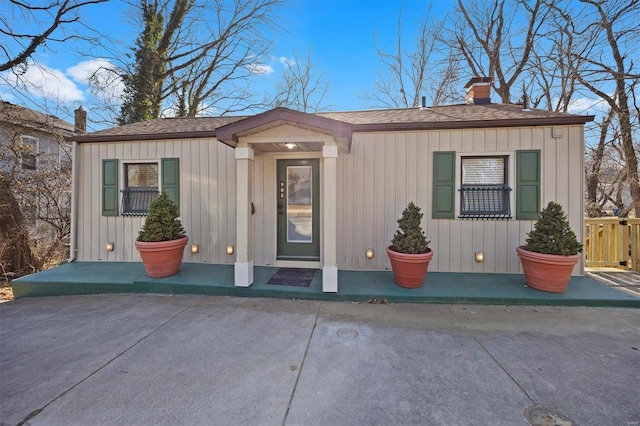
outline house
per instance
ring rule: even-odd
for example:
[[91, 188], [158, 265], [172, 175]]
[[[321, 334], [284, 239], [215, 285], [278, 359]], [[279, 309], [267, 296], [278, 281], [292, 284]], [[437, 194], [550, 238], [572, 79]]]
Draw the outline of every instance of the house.
[[[75, 152], [72, 257], [79, 261], [140, 261], [134, 243], [150, 199], [163, 189], [177, 202], [193, 249], [185, 248], [184, 261], [234, 265], [236, 287], [252, 285], [254, 265], [321, 268], [324, 292], [338, 292], [337, 270], [383, 270], [391, 268], [384, 252], [396, 229], [398, 217], [411, 200], [424, 211], [423, 226], [435, 252], [430, 271], [520, 273], [520, 263], [514, 248], [523, 243], [542, 207], [550, 200], [561, 202], [578, 237], [582, 238], [584, 179], [584, 124], [594, 117], [525, 109], [520, 105], [491, 104], [488, 79], [476, 78], [467, 83], [467, 103], [458, 105], [402, 109], [308, 114], [282, 108], [247, 117], [173, 118], [158, 119], [71, 137]], [[574, 271], [575, 276], [584, 273], [582, 261]]]
[[[71, 143], [63, 139], [85, 130], [86, 113], [80, 107], [76, 112], [76, 124], [71, 124], [54, 116], [1, 100], [0, 105], [0, 176], [1, 192], [0, 220], [4, 226], [0, 227], [0, 261], [3, 265], [4, 274], [36, 269], [36, 264], [62, 260], [67, 256], [63, 241], [69, 234], [71, 186]], [[37, 250], [36, 257], [43, 262], [34, 262], [30, 255], [21, 256], [22, 249], [29, 251]], [[22, 228], [28, 228], [28, 238], [23, 235]], [[58, 258], [54, 259], [56, 252], [60, 252]]]
[[13, 163], [18, 163], [21, 169], [36, 170], [39, 165], [44, 165], [44, 158], [52, 159], [55, 164], [71, 166], [71, 143], [65, 141], [65, 137], [72, 136], [78, 132], [86, 132], [86, 113], [80, 106], [76, 111], [76, 124], [71, 124], [57, 117], [5, 101], [0, 101], [0, 144], [13, 150], [15, 154], [14, 159], [5, 154], [0, 160], [0, 169], [7, 171]]

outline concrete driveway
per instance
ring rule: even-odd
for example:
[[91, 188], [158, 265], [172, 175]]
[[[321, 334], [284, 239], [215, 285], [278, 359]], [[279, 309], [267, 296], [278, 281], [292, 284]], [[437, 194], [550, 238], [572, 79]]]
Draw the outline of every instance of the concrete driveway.
[[533, 424], [640, 425], [640, 309], [389, 304], [385, 305], [333, 302], [198, 296], [101, 295], [26, 299], [0, 304], [0, 425], [528, 425]]

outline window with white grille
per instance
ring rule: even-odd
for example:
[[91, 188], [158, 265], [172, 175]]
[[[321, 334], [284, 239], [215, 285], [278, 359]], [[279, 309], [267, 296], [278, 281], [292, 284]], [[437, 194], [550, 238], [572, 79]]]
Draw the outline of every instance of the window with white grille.
[[472, 219], [511, 219], [510, 204], [510, 195], [511, 189], [508, 185], [508, 156], [466, 156], [461, 158], [460, 214], [459, 218]]
[[122, 215], [147, 215], [151, 202], [156, 198], [159, 193], [159, 184], [158, 163], [151, 162], [145, 163], [124, 163], [124, 189], [121, 190], [122, 194]]

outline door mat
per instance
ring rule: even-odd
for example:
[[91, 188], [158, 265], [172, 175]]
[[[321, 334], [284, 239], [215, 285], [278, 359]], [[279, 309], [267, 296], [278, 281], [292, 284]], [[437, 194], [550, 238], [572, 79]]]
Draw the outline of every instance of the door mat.
[[294, 286], [301, 287], [309, 287], [317, 272], [316, 269], [283, 268], [282, 268], [279, 268], [277, 272], [270, 278], [267, 284], [274, 285]]

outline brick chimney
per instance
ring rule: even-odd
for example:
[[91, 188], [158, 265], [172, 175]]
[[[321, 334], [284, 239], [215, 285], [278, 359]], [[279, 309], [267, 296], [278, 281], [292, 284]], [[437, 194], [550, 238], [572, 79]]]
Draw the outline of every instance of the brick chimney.
[[487, 104], [491, 103], [490, 94], [492, 77], [475, 77], [470, 79], [468, 83], [465, 85], [466, 93], [466, 104]]
[[87, 113], [83, 110], [82, 106], [80, 106], [74, 111], [75, 115], [75, 131], [78, 133], [85, 133], [86, 131], [86, 121]]

